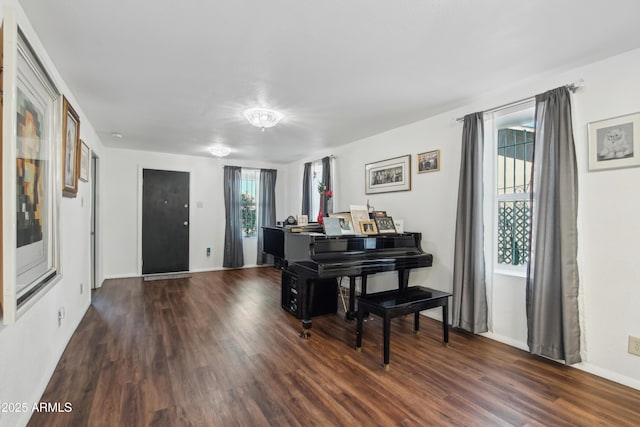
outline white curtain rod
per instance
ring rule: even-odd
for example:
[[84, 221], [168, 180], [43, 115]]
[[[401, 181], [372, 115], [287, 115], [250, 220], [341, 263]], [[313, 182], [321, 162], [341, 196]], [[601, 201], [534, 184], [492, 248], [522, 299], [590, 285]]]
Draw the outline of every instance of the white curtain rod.
[[[536, 96], [533, 96], [525, 98], [519, 100], [508, 103], [489, 109], [482, 111], [485, 112], [494, 112], [510, 107], [527, 102], [533, 99]], [[584, 86], [584, 80], [581, 79], [577, 81], [564, 86], [573, 93]], [[465, 117], [459, 117], [455, 119], [458, 122], [463, 122]]]

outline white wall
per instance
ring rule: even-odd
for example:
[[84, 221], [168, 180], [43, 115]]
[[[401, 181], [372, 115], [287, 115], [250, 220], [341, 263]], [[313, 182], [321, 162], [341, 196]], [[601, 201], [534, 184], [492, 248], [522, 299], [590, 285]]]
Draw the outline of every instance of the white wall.
[[[0, 325], [0, 402], [24, 402], [30, 404], [38, 402], [69, 340], [90, 304], [90, 264], [89, 260], [90, 232], [89, 224], [90, 212], [90, 184], [80, 181], [77, 198], [63, 198], [61, 205], [61, 267], [62, 279], [49, 290], [21, 317], [14, 324], [7, 326]], [[81, 107], [54, 66], [53, 62], [46, 53], [20, 7], [13, 1], [3, 1], [2, 5], [16, 11], [18, 22], [59, 90], [68, 98], [80, 117], [80, 136], [91, 149], [101, 152], [102, 145], [97, 134], [83, 112]], [[19, 426], [27, 423], [31, 413], [0, 412], [0, 426]], [[57, 311], [64, 306], [66, 317], [59, 328], [57, 322]], [[84, 285], [84, 293], [80, 292], [80, 283]], [[0, 11], [4, 18], [7, 8]]]
[[[376, 135], [327, 152], [318, 153], [290, 165], [288, 213], [299, 213], [303, 162], [331, 154], [336, 156], [334, 200], [336, 211], [349, 209], [349, 204], [365, 204], [367, 200], [378, 210], [386, 210], [390, 216], [405, 219], [405, 230], [422, 232], [422, 248], [434, 255], [434, 267], [411, 272], [411, 283], [424, 283], [443, 290], [451, 290], [456, 207], [462, 126], [455, 118], [531, 96], [584, 78], [586, 86], [573, 96], [574, 128], [579, 174], [579, 261], [581, 280], [581, 294], [580, 298], [583, 335], [583, 362], [578, 367], [640, 389], [640, 358], [627, 353], [627, 335], [640, 336], [640, 311], [636, 308], [640, 297], [640, 267], [637, 244], [640, 239], [640, 224], [637, 220], [640, 204], [634, 184], [640, 181], [640, 168], [588, 172], [587, 122], [640, 111], [640, 49], [606, 60], [576, 69], [549, 73], [500, 91], [492, 92], [468, 105], [412, 124]], [[492, 325], [488, 336], [521, 348], [526, 348], [525, 282], [522, 277], [496, 275], [488, 278]], [[412, 154], [412, 191], [365, 196], [364, 188], [364, 164], [406, 154]], [[416, 174], [416, 154], [435, 149], [441, 149], [441, 170], [434, 173]], [[372, 289], [394, 286], [389, 276], [377, 279]]]
[[[548, 74], [500, 92], [494, 92], [463, 107], [326, 152], [310, 155], [308, 161], [330, 154], [336, 154], [335, 210], [347, 210], [351, 203], [365, 204], [367, 199], [378, 209], [405, 220], [406, 230], [423, 232], [423, 249], [434, 254], [434, 267], [413, 272], [411, 282], [451, 290], [456, 200], [459, 168], [461, 126], [453, 118], [532, 95], [583, 78], [587, 86], [574, 96], [574, 123], [580, 182], [579, 220], [580, 234], [579, 258], [582, 290], [581, 299], [585, 361], [579, 367], [640, 389], [640, 359], [627, 353], [627, 335], [640, 336], [640, 311], [636, 306], [640, 298], [640, 266], [636, 244], [640, 237], [640, 226], [636, 219], [640, 201], [633, 186], [640, 179], [640, 168], [594, 172], [587, 172], [587, 122], [640, 111], [640, 49], [578, 69]], [[138, 172], [141, 167], [192, 171], [191, 269], [195, 271], [221, 267], [224, 236], [224, 219], [221, 177], [223, 161], [206, 158], [179, 156], [104, 148], [77, 101], [54, 66], [16, 1], [3, 0], [2, 4], [16, 8], [20, 25], [58, 87], [70, 100], [81, 119], [81, 138], [99, 154], [102, 166], [100, 196], [102, 200], [100, 234], [102, 238], [100, 278], [137, 275]], [[38, 402], [67, 343], [90, 304], [89, 279], [89, 184], [80, 181], [78, 197], [62, 201], [62, 279], [13, 325], [0, 327], [0, 402]], [[489, 278], [492, 291], [492, 337], [523, 347], [526, 336], [523, 279], [500, 276]], [[364, 191], [364, 164], [405, 154], [412, 154], [412, 191], [365, 196]], [[277, 218], [299, 213], [303, 161], [285, 166], [228, 162], [239, 166], [278, 168]], [[418, 175], [415, 171], [415, 154], [434, 149], [441, 149], [441, 172]], [[0, 426], [26, 425], [29, 413], [0, 413]], [[57, 327], [57, 310], [65, 307], [66, 317], [61, 327]], [[387, 285], [384, 277], [372, 281], [372, 290]], [[205, 247], [212, 247], [212, 258], [205, 257]], [[85, 284], [85, 292], [80, 294], [80, 283]], [[203, 208], [194, 207], [198, 201], [203, 201]], [[255, 258], [247, 256], [248, 265]]]
[[[276, 185], [276, 215], [280, 218], [285, 196], [283, 189], [287, 178], [286, 168], [281, 165], [268, 164], [260, 161], [250, 162], [239, 162], [232, 159], [218, 159], [210, 157], [186, 156], [108, 148], [105, 152], [105, 159], [103, 165], [105, 188], [103, 194], [105, 202], [103, 224], [110, 232], [103, 237], [105, 260], [105, 275], [110, 278], [137, 276], [141, 274], [140, 257], [140, 195], [141, 185], [140, 174], [142, 169], [157, 169], [190, 172], [190, 271], [203, 271], [221, 268], [223, 261], [225, 219], [223, 185], [223, 165], [229, 165], [256, 168], [269, 168], [278, 170]], [[245, 266], [256, 265], [257, 250], [256, 238], [249, 238], [244, 240]], [[206, 247], [211, 248], [211, 257], [206, 256]]]

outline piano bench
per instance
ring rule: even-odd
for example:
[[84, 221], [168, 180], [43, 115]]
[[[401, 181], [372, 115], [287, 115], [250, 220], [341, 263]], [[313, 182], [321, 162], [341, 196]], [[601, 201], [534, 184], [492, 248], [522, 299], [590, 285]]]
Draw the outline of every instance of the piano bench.
[[390, 319], [414, 313], [414, 331], [418, 333], [420, 311], [442, 307], [443, 342], [446, 346], [448, 342], [448, 298], [453, 294], [420, 286], [414, 286], [403, 289], [399, 289], [369, 294], [358, 297], [356, 344], [356, 350], [361, 352], [364, 313], [367, 312], [383, 318], [384, 351], [384, 369], [389, 370], [390, 336]]

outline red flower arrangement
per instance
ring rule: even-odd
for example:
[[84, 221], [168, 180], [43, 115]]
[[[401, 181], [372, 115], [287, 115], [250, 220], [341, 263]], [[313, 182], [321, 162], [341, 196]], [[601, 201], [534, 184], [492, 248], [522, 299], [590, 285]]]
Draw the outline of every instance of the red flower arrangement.
[[323, 219], [324, 215], [322, 209], [322, 197], [323, 193], [326, 196], [327, 200], [331, 198], [333, 194], [332, 190], [327, 190], [327, 185], [323, 183], [319, 183], [318, 186], [318, 191], [320, 195], [321, 199], [321, 204], [319, 213], [317, 219], [318, 223], [323, 223]]
[[327, 190], [327, 186], [323, 183], [319, 183], [318, 186], [318, 192], [321, 194], [325, 194], [327, 198], [331, 198], [333, 194], [332, 191], [333, 190]]

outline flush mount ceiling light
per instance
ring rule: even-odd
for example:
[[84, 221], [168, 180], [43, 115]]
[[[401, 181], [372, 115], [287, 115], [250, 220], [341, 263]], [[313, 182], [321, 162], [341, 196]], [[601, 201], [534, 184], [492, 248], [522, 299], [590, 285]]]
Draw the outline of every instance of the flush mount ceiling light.
[[258, 127], [263, 131], [267, 128], [273, 127], [282, 119], [283, 115], [276, 111], [264, 108], [251, 108], [244, 111], [244, 115], [251, 125]]
[[231, 150], [230, 148], [221, 144], [214, 144], [208, 149], [211, 154], [219, 158], [224, 157], [230, 154]]

